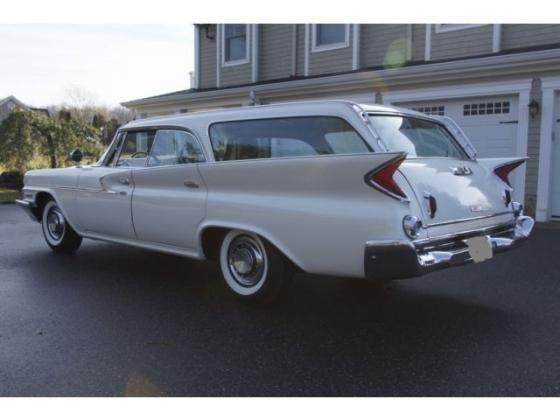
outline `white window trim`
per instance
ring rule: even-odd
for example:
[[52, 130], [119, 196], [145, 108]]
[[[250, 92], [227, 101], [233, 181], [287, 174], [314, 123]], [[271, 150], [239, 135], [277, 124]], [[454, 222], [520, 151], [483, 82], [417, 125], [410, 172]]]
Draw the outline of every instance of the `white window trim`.
[[317, 34], [317, 24], [312, 24], [312, 35], [311, 52], [315, 53], [320, 52], [332, 50], [344, 48], [348, 48], [350, 45], [350, 24], [345, 24], [345, 38], [344, 42], [340, 42], [331, 44], [327, 44], [318, 46], [316, 43], [317, 39], [316, 32]]
[[[435, 33], [443, 33], [456, 31], [468, 29], [483, 26], [487, 24], [436, 24], [435, 27]], [[448, 25], [453, 25], [451, 26], [446, 26]]]
[[225, 56], [226, 45], [225, 42], [225, 24], [220, 24], [220, 33], [221, 67], [228, 67], [247, 64], [251, 62], [251, 50], [250, 46], [251, 42], [251, 25], [246, 23], [246, 46], [245, 57], [247, 58], [236, 60], [226, 61]]
[[200, 28], [197, 24], [194, 28], [194, 67], [194, 71], [192, 79], [192, 83], [191, 87], [195, 89], [199, 89], [199, 83], [200, 61], [200, 49], [199, 51], [200, 43]]

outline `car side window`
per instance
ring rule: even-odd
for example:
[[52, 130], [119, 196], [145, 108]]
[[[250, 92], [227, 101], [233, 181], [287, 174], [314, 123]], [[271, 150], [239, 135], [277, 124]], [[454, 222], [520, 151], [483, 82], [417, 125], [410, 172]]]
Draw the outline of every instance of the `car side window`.
[[137, 131], [133, 132], [127, 132], [124, 140], [124, 144], [122, 145], [119, 157], [115, 165], [119, 167], [123, 166], [130, 167], [141, 167], [145, 166], [148, 155], [154, 141], [155, 133], [154, 131]]
[[158, 130], [148, 159], [148, 167], [159, 166], [185, 164], [191, 163], [204, 162], [205, 158], [201, 147], [196, 139], [192, 134], [185, 131], [165, 129], [166, 130]]
[[366, 153], [370, 152], [368, 145], [348, 122], [339, 117], [317, 116], [307, 117], [288, 117], [222, 122], [211, 124], [209, 133], [216, 161], [274, 158], [351, 153]]

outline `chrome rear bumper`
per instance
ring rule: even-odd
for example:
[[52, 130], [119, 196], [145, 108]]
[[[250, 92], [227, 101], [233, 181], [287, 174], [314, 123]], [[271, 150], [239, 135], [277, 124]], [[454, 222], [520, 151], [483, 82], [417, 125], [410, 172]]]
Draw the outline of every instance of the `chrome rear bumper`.
[[439, 238], [412, 242], [407, 240], [389, 241], [368, 241], [365, 248], [364, 261], [365, 274], [367, 278], [386, 279], [386, 280], [419, 276], [436, 270], [464, 264], [473, 261], [466, 243], [467, 239], [485, 235], [492, 247], [493, 253], [500, 253], [516, 247], [528, 238], [534, 226], [534, 220], [527, 216], [519, 216], [514, 222], [485, 229], [459, 233]]

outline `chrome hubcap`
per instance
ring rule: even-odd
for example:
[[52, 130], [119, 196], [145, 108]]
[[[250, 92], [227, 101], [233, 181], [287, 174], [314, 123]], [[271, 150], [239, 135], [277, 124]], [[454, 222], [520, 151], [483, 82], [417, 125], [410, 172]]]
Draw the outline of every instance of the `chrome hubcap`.
[[54, 207], [49, 210], [47, 217], [47, 229], [48, 233], [51, 237], [53, 239], [57, 241], [61, 239], [64, 234], [65, 226], [65, 221], [64, 217], [59, 209]]
[[264, 253], [257, 241], [248, 236], [239, 236], [233, 240], [228, 249], [228, 261], [229, 269], [236, 282], [245, 287], [250, 287], [256, 285], [261, 279], [264, 271], [265, 265]]

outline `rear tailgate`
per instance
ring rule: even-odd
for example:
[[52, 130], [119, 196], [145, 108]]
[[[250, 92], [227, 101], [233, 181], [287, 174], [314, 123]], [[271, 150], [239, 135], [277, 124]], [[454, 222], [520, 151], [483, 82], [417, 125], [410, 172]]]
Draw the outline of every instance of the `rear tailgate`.
[[423, 218], [429, 237], [434, 237], [463, 230], [476, 229], [510, 221], [512, 217], [511, 209], [508, 205], [506, 185], [498, 179], [491, 169], [474, 161], [438, 157], [432, 158], [419, 158], [407, 159], [399, 168], [413, 189], [418, 201], [422, 203]]

